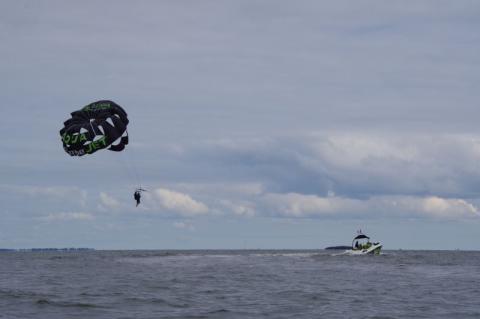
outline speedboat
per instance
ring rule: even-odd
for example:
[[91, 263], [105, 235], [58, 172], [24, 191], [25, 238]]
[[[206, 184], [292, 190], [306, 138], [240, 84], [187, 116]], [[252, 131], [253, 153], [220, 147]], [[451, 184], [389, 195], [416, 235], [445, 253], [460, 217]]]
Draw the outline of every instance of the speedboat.
[[360, 231], [358, 231], [357, 236], [353, 239], [352, 243], [352, 247], [350, 250], [346, 250], [344, 254], [353, 255], [379, 255], [381, 250], [382, 246], [379, 242], [373, 242], [375, 243], [370, 242], [370, 238], [364, 234]]

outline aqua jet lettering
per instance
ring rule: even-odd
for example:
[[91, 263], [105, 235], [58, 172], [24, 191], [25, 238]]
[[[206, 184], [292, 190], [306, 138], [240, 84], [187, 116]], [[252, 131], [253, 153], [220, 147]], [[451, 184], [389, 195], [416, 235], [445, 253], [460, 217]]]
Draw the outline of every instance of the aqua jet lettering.
[[74, 144], [87, 141], [87, 137], [86, 137], [85, 133], [79, 134], [80, 133], [72, 134], [71, 135], [66, 133], [62, 136], [62, 139], [65, 144]]
[[99, 149], [104, 148], [108, 145], [107, 144], [106, 138], [104, 135], [103, 137], [96, 141], [92, 141], [91, 143], [87, 145], [86, 153], [90, 154]]

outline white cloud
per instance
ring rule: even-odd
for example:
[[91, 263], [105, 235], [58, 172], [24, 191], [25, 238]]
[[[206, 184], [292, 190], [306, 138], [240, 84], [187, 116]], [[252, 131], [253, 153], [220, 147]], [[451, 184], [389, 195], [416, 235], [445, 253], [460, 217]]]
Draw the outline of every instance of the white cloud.
[[431, 215], [435, 217], [466, 217], [475, 216], [475, 215], [480, 217], [478, 209], [472, 204], [462, 199], [445, 199], [437, 197], [429, 197], [424, 199], [423, 198], [422, 208], [425, 213]]
[[113, 197], [107, 194], [108, 193], [101, 192], [100, 195], [100, 200], [101, 204], [99, 205], [99, 209], [102, 210], [114, 210], [118, 209], [121, 205], [120, 202]]
[[75, 220], [82, 221], [93, 220], [94, 218], [93, 214], [82, 212], [61, 212], [59, 213], [52, 213], [46, 216], [41, 218], [42, 220], [47, 221], [70, 221]]
[[240, 202], [234, 202], [230, 200], [225, 199], [220, 201], [220, 203], [223, 207], [229, 211], [233, 212], [236, 216], [252, 217], [256, 215], [255, 207], [253, 203], [251, 202], [247, 202], [243, 201], [239, 203]]
[[382, 135], [365, 134], [359, 133], [331, 133], [325, 134], [317, 135], [317, 139], [312, 139], [310, 146], [317, 157], [343, 167], [348, 166], [361, 165], [367, 163], [370, 159], [381, 158], [387, 158], [405, 161], [411, 161], [416, 159], [420, 152], [419, 146], [419, 142], [416, 138], [409, 140], [408, 139], [403, 140], [398, 137], [390, 137]]
[[179, 214], [183, 216], [193, 216], [200, 215], [208, 213], [209, 209], [205, 204], [201, 202], [194, 199], [186, 194], [162, 188], [159, 188], [152, 191], [154, 198], [160, 206], [160, 207], [172, 212]]
[[285, 194], [266, 194], [263, 198], [264, 203], [273, 214], [279, 214], [283, 216], [294, 217], [306, 217], [311, 216], [351, 214], [360, 212], [364, 210], [364, 203], [359, 200], [344, 198], [330, 196], [326, 197], [321, 197], [314, 195], [307, 195], [295, 193], [289, 193]]

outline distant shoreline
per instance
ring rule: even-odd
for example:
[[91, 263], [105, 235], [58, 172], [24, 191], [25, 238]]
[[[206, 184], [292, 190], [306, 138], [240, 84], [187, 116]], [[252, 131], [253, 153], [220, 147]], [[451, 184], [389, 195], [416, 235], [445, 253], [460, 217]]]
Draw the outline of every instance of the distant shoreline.
[[96, 250], [93, 248], [34, 248], [16, 249], [12, 249], [0, 248], [0, 252], [34, 252], [53, 251], [91, 251]]

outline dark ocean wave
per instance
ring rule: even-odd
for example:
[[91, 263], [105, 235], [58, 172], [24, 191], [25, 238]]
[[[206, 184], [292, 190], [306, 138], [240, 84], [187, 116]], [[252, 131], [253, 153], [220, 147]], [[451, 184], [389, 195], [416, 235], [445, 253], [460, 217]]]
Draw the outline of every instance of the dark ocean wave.
[[38, 298], [43, 298], [46, 294], [38, 293], [31, 291], [16, 289], [10, 289], [6, 288], [8, 289], [0, 289], [0, 300], [5, 299], [23, 299], [28, 300]]
[[71, 308], [100, 308], [100, 306], [91, 303], [73, 302], [60, 301], [62, 302], [46, 299], [39, 299], [34, 303], [40, 306], [44, 306], [59, 307], [64, 308], [62, 307]]

